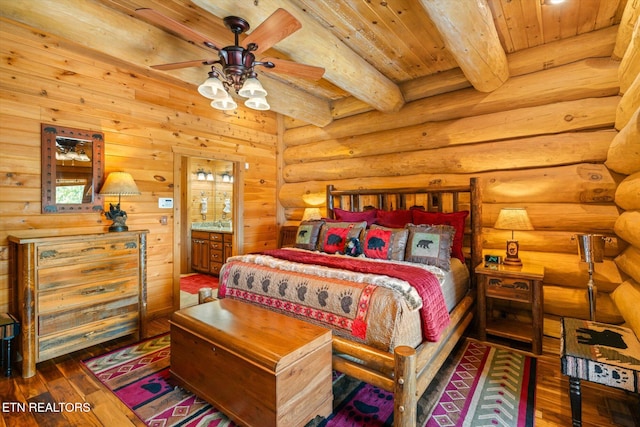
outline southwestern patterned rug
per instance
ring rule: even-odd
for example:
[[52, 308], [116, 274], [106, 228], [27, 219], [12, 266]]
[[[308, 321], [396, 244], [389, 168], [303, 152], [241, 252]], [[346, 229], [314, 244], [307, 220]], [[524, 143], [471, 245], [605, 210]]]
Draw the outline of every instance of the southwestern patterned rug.
[[[515, 352], [467, 339], [450, 357], [442, 370], [419, 401], [418, 426], [502, 425], [518, 427], [533, 426], [536, 359]], [[157, 337], [84, 361], [85, 366], [148, 425], [153, 427], [186, 426], [204, 426], [217, 427], [236, 426], [228, 418], [206, 402], [185, 390], [173, 385], [169, 371], [170, 340], [168, 334]], [[316, 418], [307, 427], [379, 426], [393, 426], [393, 394], [339, 373], [334, 372], [334, 413], [327, 419]]]

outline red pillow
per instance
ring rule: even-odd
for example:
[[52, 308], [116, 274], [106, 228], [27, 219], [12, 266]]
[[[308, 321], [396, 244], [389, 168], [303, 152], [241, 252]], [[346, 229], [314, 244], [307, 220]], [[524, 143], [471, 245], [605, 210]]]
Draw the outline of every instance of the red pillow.
[[376, 223], [383, 226], [391, 228], [404, 228], [406, 224], [411, 223], [413, 219], [411, 210], [402, 210], [386, 211], [378, 210]]
[[376, 215], [377, 209], [371, 209], [366, 211], [360, 212], [348, 211], [337, 208], [334, 208], [333, 211], [336, 219], [340, 221], [353, 222], [367, 221], [367, 226], [371, 226], [376, 220]]
[[382, 259], [389, 259], [389, 253], [391, 245], [392, 230], [388, 230], [377, 228], [368, 229], [365, 239], [365, 243], [363, 249], [365, 256], [369, 258]]
[[329, 253], [343, 252], [344, 250], [350, 228], [344, 228], [330, 227], [327, 231], [325, 237], [323, 251]]
[[450, 213], [428, 212], [417, 210], [413, 210], [413, 223], [417, 225], [427, 224], [430, 225], [449, 225], [455, 227], [455, 233], [452, 246], [451, 255], [459, 259], [464, 263], [465, 259], [463, 249], [464, 230], [465, 220], [469, 213], [469, 211], [462, 211]]

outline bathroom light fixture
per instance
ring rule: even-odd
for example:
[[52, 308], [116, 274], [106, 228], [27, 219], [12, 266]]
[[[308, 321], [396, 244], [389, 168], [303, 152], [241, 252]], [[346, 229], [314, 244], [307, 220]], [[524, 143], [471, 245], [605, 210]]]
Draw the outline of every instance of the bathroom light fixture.
[[233, 182], [233, 178], [232, 176], [229, 172], [225, 172], [221, 174], [223, 184], [224, 183], [229, 183]]
[[206, 176], [206, 181], [214, 181], [214, 176], [212, 172], [210, 171], [209, 171]]
[[206, 180], [206, 174], [203, 169], [198, 169], [196, 173], [198, 182], [199, 181], [203, 181]]

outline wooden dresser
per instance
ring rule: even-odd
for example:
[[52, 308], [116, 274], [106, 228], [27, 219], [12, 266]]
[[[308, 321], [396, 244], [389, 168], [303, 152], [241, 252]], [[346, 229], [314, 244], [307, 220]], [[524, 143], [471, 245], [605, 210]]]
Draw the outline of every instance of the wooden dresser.
[[19, 350], [22, 356], [22, 376], [28, 378], [36, 374], [36, 363], [122, 336], [133, 334], [139, 339], [145, 335], [144, 326], [146, 311], [146, 231], [131, 231], [80, 235], [45, 235], [29, 232], [9, 236], [10, 252], [10, 280], [15, 291], [13, 305], [22, 325], [19, 340]]

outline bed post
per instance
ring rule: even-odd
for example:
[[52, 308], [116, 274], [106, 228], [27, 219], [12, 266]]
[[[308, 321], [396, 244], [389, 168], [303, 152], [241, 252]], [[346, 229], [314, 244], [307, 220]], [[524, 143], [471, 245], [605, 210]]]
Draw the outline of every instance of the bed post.
[[471, 264], [470, 268], [471, 276], [471, 285], [474, 289], [476, 285], [475, 280], [474, 268], [482, 262], [483, 255], [482, 250], [482, 191], [480, 179], [476, 177], [471, 177], [470, 182], [471, 198], [472, 202], [471, 211]]
[[334, 206], [334, 202], [332, 192], [334, 190], [334, 186], [330, 184], [326, 186], [326, 216], [329, 218], [334, 219], [335, 217], [333, 213]]
[[397, 346], [394, 351], [395, 360], [394, 375], [395, 380], [394, 385], [394, 427], [413, 427], [416, 425], [417, 413], [417, 402], [418, 398], [416, 395], [417, 371], [417, 359], [416, 350], [408, 346]]

